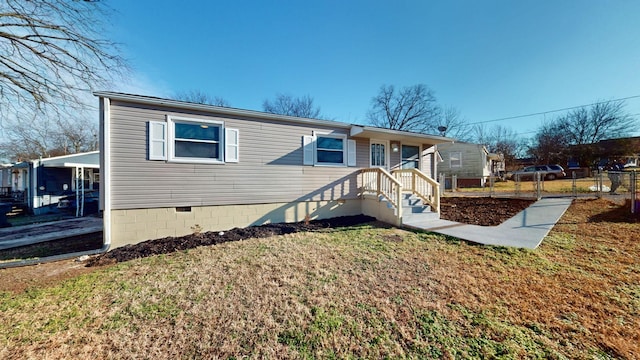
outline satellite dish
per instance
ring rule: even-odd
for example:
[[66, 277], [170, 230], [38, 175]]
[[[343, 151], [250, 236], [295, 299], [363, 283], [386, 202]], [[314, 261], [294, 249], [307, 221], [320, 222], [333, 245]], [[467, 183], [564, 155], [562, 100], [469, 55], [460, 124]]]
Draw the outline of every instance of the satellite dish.
[[438, 128], [438, 132], [439, 130], [442, 134], [443, 133], [447, 130], [447, 127], [445, 126], [438, 126], [437, 130]]

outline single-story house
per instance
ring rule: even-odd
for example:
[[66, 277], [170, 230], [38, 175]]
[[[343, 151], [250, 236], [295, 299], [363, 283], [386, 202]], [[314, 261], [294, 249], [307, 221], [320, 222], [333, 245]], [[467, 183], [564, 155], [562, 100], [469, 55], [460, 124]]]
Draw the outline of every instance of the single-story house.
[[11, 166], [11, 177], [10, 186], [16, 200], [20, 200], [36, 215], [46, 213], [56, 206], [60, 198], [78, 191], [99, 190], [99, 171], [100, 155], [98, 151], [87, 152], [20, 162]]
[[12, 187], [11, 184], [11, 180], [12, 176], [11, 169], [12, 164], [0, 164], [0, 196], [4, 197], [8, 197], [10, 195]]
[[111, 248], [167, 236], [180, 236], [199, 231], [216, 231], [267, 223], [290, 222], [349, 215], [366, 214], [397, 225], [402, 221], [401, 192], [412, 192], [439, 212], [439, 200], [435, 145], [450, 142], [450, 138], [316, 119], [309, 119], [144, 96], [110, 92], [95, 92], [100, 101], [100, 194], [104, 220], [104, 243]]
[[496, 176], [499, 176], [501, 171], [504, 172], [504, 163], [502, 154], [490, 153], [484, 145], [464, 142], [455, 142], [437, 145], [437, 149], [442, 158], [442, 162], [438, 168], [440, 174], [444, 174], [445, 178], [451, 178], [454, 174], [457, 178], [457, 187], [484, 187], [492, 173]]

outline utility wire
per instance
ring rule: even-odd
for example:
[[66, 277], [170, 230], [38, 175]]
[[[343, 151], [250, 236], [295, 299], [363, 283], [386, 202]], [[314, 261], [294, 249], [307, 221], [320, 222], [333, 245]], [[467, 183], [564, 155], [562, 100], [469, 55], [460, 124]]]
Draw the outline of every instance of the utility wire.
[[584, 107], [608, 103], [610, 102], [626, 100], [636, 98], [640, 98], [640, 95], [636, 95], [627, 97], [605, 101], [584, 105], [569, 107], [560, 109], [534, 113], [523, 115], [501, 118], [495, 119], [476, 122], [466, 124], [470, 125], [479, 124], [493, 122], [508, 120], [529, 117], [548, 114], [551, 113], [570, 110], [576, 109]]

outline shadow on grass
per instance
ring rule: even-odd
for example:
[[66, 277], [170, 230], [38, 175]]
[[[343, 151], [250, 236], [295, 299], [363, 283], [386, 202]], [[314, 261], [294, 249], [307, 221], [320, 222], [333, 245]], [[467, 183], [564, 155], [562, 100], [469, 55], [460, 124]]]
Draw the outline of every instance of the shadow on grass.
[[593, 223], [607, 222], [618, 223], [636, 223], [640, 222], [640, 212], [631, 213], [631, 200], [626, 200], [624, 204], [622, 205], [609, 206], [609, 211], [603, 212], [590, 217], [589, 216], [588, 222]]

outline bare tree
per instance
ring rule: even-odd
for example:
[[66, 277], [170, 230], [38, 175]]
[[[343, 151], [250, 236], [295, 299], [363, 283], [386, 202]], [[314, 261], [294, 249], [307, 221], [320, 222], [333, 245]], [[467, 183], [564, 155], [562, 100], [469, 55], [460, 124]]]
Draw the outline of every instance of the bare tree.
[[485, 145], [490, 152], [503, 154], [506, 166], [512, 165], [517, 157], [524, 151], [524, 142], [520, 141], [515, 131], [511, 128], [500, 125], [495, 125], [491, 127], [487, 127], [482, 124], [477, 124], [473, 129], [473, 141], [477, 143]]
[[64, 112], [69, 113], [87, 109], [86, 95], [97, 86], [104, 86], [116, 74], [123, 74], [126, 68], [125, 61], [119, 54], [116, 44], [102, 37], [104, 33], [103, 20], [109, 12], [108, 7], [99, 1], [41, 0], [0, 0], [0, 97], [3, 103], [2, 112], [5, 117], [15, 114], [40, 113]]
[[455, 108], [451, 106], [440, 108], [433, 122], [429, 122], [426, 128], [426, 133], [436, 134], [453, 138], [459, 141], [469, 142], [472, 138], [472, 126], [468, 125], [465, 120], [461, 117], [460, 112]]
[[439, 111], [434, 94], [426, 85], [420, 84], [412, 86], [405, 87], [398, 91], [396, 91], [393, 85], [385, 85], [381, 86], [378, 95], [372, 99], [372, 107], [368, 114], [369, 121], [375, 126], [392, 129], [425, 133], [437, 122], [435, 121]]
[[212, 96], [206, 93], [199, 90], [189, 90], [191, 91], [181, 92], [177, 93], [174, 97], [175, 99], [199, 104], [204, 104], [225, 107], [230, 107], [229, 102], [225, 99], [221, 97], [216, 96]]
[[592, 144], [604, 139], [628, 136], [632, 131], [637, 122], [624, 110], [625, 106], [625, 101], [601, 101], [589, 107], [583, 107], [572, 111], [556, 120], [559, 131], [564, 132], [567, 136], [569, 144], [573, 145]]
[[68, 118], [61, 120], [54, 120], [44, 117], [40, 119], [31, 119], [31, 121], [18, 121], [8, 120], [3, 133], [5, 139], [0, 145], [0, 156], [12, 161], [19, 161], [63, 155], [87, 151], [98, 150], [97, 136], [98, 132], [97, 121], [86, 121], [86, 119]]
[[320, 107], [316, 107], [313, 102], [315, 101], [309, 95], [300, 97], [292, 97], [291, 95], [281, 94], [277, 94], [274, 100], [264, 100], [263, 105], [263, 111], [270, 113], [291, 116], [307, 118], [321, 118], [321, 112]]
[[563, 163], [566, 159], [566, 153], [569, 143], [567, 134], [562, 131], [562, 129], [557, 122], [549, 122], [551, 123], [546, 123], [541, 126], [532, 140], [532, 143], [528, 149], [529, 154], [535, 158], [538, 162], [547, 164], [554, 163]]
[[538, 131], [528, 152], [540, 161], [565, 163], [570, 157], [584, 165], [590, 164], [599, 156], [597, 148], [591, 145], [603, 140], [628, 136], [634, 129], [637, 123], [624, 109], [625, 105], [624, 101], [602, 101], [590, 106], [582, 107], [571, 111], [547, 124], [543, 125]]
[[51, 156], [97, 148], [97, 125], [87, 120], [95, 118], [96, 103], [91, 91], [98, 87], [104, 87], [128, 72], [127, 66], [115, 43], [104, 38], [105, 30], [103, 21], [111, 11], [103, 2], [86, 0], [0, 0], [0, 124], [2, 137], [0, 152], [8, 159], [22, 159]]

